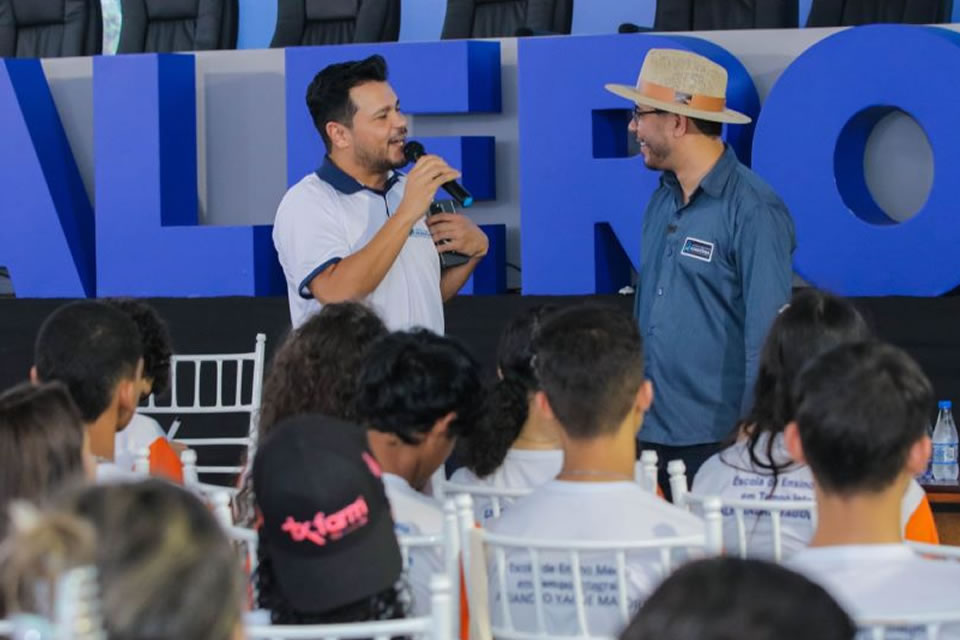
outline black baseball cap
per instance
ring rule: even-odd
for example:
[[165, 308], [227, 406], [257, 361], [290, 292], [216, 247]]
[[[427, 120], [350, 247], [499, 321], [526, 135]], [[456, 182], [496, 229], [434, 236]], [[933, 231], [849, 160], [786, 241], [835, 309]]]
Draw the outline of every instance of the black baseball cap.
[[402, 571], [402, 558], [379, 466], [367, 446], [366, 432], [358, 425], [315, 413], [283, 420], [261, 444], [254, 459], [253, 476], [256, 505], [263, 519], [259, 529], [259, 543], [268, 555], [280, 593], [295, 610], [306, 613], [322, 613], [366, 598], [395, 585]]

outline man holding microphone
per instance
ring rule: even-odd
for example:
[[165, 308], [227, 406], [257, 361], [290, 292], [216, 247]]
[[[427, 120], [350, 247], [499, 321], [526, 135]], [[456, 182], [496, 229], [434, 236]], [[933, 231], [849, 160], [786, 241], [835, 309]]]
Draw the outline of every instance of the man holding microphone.
[[[424, 219], [439, 187], [461, 175], [438, 156], [422, 155], [407, 176], [396, 171], [408, 163], [404, 153], [408, 125], [395, 93], [387, 81], [387, 65], [381, 56], [375, 55], [363, 60], [330, 65], [318, 73], [307, 89], [306, 103], [328, 152], [321, 167], [288, 190], [278, 209], [272, 236], [285, 274], [292, 323], [295, 328], [324, 304], [352, 300], [363, 301], [379, 313], [391, 331], [420, 325], [441, 334], [444, 330], [443, 302], [455, 296], [488, 249], [488, 238], [467, 216], [446, 213], [436, 214]], [[454, 251], [469, 257], [465, 263], [442, 270], [436, 245], [443, 242], [443, 252]]]

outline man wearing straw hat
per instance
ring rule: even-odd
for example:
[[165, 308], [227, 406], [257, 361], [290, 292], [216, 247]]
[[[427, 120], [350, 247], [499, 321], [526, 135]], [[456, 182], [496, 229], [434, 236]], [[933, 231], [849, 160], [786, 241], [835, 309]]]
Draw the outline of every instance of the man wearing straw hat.
[[645, 58], [636, 87], [609, 83], [605, 89], [636, 103], [628, 129], [636, 139], [647, 168], [663, 172], [660, 184], [648, 203], [644, 217], [639, 281], [635, 311], [646, 347], [648, 373], [657, 394], [641, 435], [643, 448], [656, 450], [662, 463], [660, 485], [667, 489], [666, 461], [682, 458], [689, 478], [719, 447], [750, 406], [758, 353], [775, 313], [789, 300], [792, 278], [791, 256], [795, 245], [793, 223], [785, 204], [762, 179], [738, 161], [734, 151], [720, 138], [723, 124], [747, 124], [751, 118], [726, 107], [727, 70], [700, 55], [679, 50], [651, 49]]

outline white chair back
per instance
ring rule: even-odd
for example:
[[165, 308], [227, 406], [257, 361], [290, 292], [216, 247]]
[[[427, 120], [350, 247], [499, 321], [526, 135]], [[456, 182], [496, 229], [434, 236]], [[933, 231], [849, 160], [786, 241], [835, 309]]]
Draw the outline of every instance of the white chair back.
[[657, 452], [652, 450], [643, 450], [640, 456], [640, 460], [642, 471], [643, 481], [642, 485], [652, 493], [656, 493], [658, 484], [658, 465], [659, 461]]
[[857, 621], [858, 631], [857, 640], [902, 640], [906, 638], [913, 640], [938, 640], [949, 637], [956, 637], [957, 631], [960, 627], [960, 611], [953, 610], [935, 614], [886, 615], [881, 618], [868, 618]]
[[430, 588], [431, 596], [431, 612], [429, 616], [397, 620], [327, 625], [284, 625], [246, 626], [246, 635], [249, 640], [356, 640], [370, 638], [377, 640], [388, 640], [399, 637], [426, 638], [433, 640], [451, 640], [451, 630], [456, 619], [451, 606], [456, 601], [455, 592], [447, 576], [436, 575], [431, 578]]
[[[152, 394], [146, 404], [137, 410], [146, 415], [172, 415], [249, 414], [248, 431], [245, 437], [176, 438], [180, 425], [179, 418], [168, 432], [168, 438], [182, 443], [190, 447], [213, 446], [241, 446], [246, 448], [247, 458], [251, 457], [256, 444], [258, 416], [261, 404], [264, 369], [266, 336], [261, 333], [256, 336], [255, 348], [252, 352], [236, 354], [212, 354], [174, 355], [171, 359], [170, 394], [169, 402], [160, 405]], [[191, 402], [181, 403], [177, 381], [179, 375], [185, 375], [182, 371], [191, 371], [194, 385]], [[216, 376], [216, 393], [213, 403], [203, 403], [201, 399], [201, 382], [214, 372]], [[197, 473], [240, 473], [243, 469], [241, 465], [229, 466], [197, 466]], [[236, 379], [235, 388], [232, 392], [224, 387], [225, 369], [234, 370]], [[249, 370], [252, 376], [249, 394], [244, 394], [244, 381], [250, 379], [245, 375]]]
[[209, 495], [212, 512], [231, 540], [238, 544], [243, 550], [246, 561], [246, 567], [249, 571], [249, 576], [252, 578], [256, 571], [258, 563], [258, 548], [259, 538], [256, 530], [235, 525], [231, 505], [231, 495], [226, 491], [212, 491]]
[[[611, 621], [609, 629], [620, 629], [628, 623], [633, 613], [629, 602], [628, 567], [638, 554], [649, 555], [651, 562], [642, 562], [659, 581], [685, 559], [677, 557], [679, 552], [708, 555], [718, 553], [720, 542], [719, 517], [707, 524], [707, 534], [638, 541], [592, 541], [524, 538], [494, 534], [474, 526], [472, 499], [468, 494], [459, 494], [456, 500], [460, 522], [471, 615], [473, 640], [487, 640], [491, 637], [506, 640], [543, 640], [561, 637], [582, 640], [613, 637], [591, 630], [586, 596], [599, 599], [605, 597], [616, 607], [616, 621]], [[573, 593], [563, 600], [575, 609], [576, 633], [567, 633], [548, 628], [545, 601], [549, 589], [556, 591], [559, 583], [570, 580]], [[511, 609], [513, 600], [523, 601], [533, 606], [533, 629], [517, 629]], [[530, 588], [513, 587], [507, 575], [507, 565], [530, 565]], [[596, 574], [598, 558], [605, 563], [612, 558], [613, 564]], [[598, 584], [607, 589], [613, 582], [616, 587], [605, 594], [598, 590]], [[490, 593], [499, 594], [498, 603], [491, 604]]]
[[[505, 507], [519, 498], [529, 495], [534, 489], [530, 488], [505, 488], [480, 485], [472, 485], [447, 482], [444, 486], [444, 494], [455, 498], [459, 495], [468, 495], [475, 499], [473, 503], [478, 512], [483, 503], [489, 503], [492, 513], [492, 518], [499, 518]], [[481, 525], [486, 520], [480, 512], [473, 515]]]
[[[411, 562], [411, 553], [418, 549], [442, 553], [444, 574], [459, 594], [461, 545], [460, 529], [454, 500], [450, 499], [444, 501], [444, 526], [441, 534], [425, 535], [398, 535], [398, 542], [400, 546], [404, 572], [409, 569]], [[459, 635], [460, 614], [459, 610], [460, 598], [456, 596], [450, 606], [452, 621], [451, 633], [455, 636]]]
[[756, 544], [758, 540], [752, 536], [748, 538], [748, 521], [755, 523], [762, 518], [770, 518], [773, 559], [777, 562], [783, 561], [783, 516], [807, 518], [812, 523], [816, 518], [816, 503], [812, 501], [803, 501], [755, 499], [750, 500], [721, 498], [714, 496], [693, 494], [688, 491], [684, 463], [679, 460], [669, 462], [668, 471], [674, 503], [693, 512], [699, 512], [706, 519], [732, 517], [736, 528], [736, 540], [724, 540], [725, 553], [732, 555], [734, 550], [739, 557], [745, 558], [751, 555], [751, 542]]

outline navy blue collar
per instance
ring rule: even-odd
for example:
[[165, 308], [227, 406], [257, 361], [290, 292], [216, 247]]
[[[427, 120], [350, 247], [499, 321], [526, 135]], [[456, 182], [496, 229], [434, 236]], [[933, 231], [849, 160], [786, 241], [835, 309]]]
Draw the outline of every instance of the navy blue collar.
[[384, 197], [399, 180], [401, 174], [397, 171], [392, 171], [387, 180], [385, 187], [382, 191], [364, 185], [338, 167], [329, 156], [325, 156], [322, 166], [314, 172], [318, 178], [326, 182], [345, 195], [351, 195], [365, 189]]

